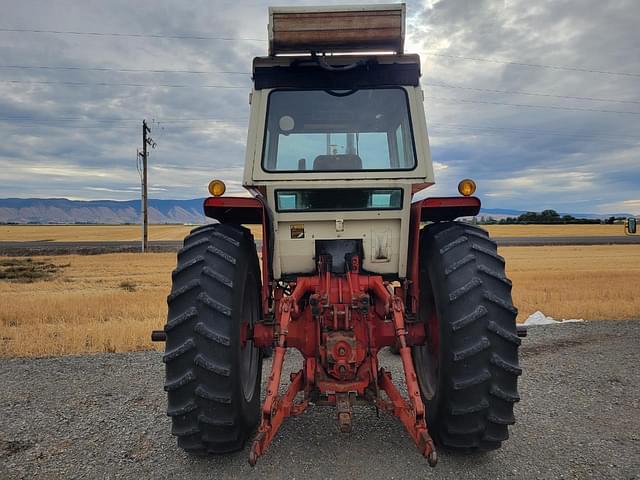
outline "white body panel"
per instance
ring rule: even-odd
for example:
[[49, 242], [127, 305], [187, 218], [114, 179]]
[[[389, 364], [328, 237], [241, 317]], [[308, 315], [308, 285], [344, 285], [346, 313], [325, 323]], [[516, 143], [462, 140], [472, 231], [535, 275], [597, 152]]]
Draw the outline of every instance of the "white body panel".
[[[353, 188], [357, 186], [383, 188], [404, 187], [402, 210], [378, 211], [276, 212], [274, 190], [284, 187], [282, 182], [267, 185], [267, 202], [271, 211], [274, 228], [274, 238], [273, 273], [275, 279], [279, 279], [283, 274], [312, 273], [315, 267], [315, 241], [337, 239], [362, 239], [364, 254], [362, 265], [365, 270], [382, 274], [398, 274], [401, 278], [406, 275], [410, 204], [411, 200], [411, 183], [404, 181], [355, 182], [343, 181], [330, 182], [330, 187], [341, 188]], [[304, 238], [292, 238], [291, 225], [304, 225]], [[307, 183], [287, 183], [285, 188], [314, 188]], [[328, 182], [321, 184], [315, 183], [317, 188], [326, 187]]]
[[[315, 240], [344, 239], [362, 239], [364, 254], [362, 261], [363, 268], [367, 271], [383, 274], [396, 275], [400, 278], [406, 277], [412, 185], [420, 184], [424, 187], [434, 183], [434, 177], [423, 104], [423, 93], [420, 87], [402, 86], [407, 95], [411, 126], [413, 130], [416, 166], [413, 170], [357, 171], [341, 172], [319, 171], [268, 172], [263, 169], [262, 164], [268, 96], [272, 89], [254, 90], [251, 95], [251, 109], [243, 184], [253, 192], [258, 188], [266, 194], [266, 203], [273, 223], [274, 237], [272, 271], [275, 279], [281, 279], [283, 275], [309, 273], [315, 270]], [[317, 211], [277, 212], [274, 190], [281, 189], [341, 188], [368, 188], [403, 188], [401, 210], [331, 211], [323, 212]], [[304, 224], [304, 238], [291, 238], [291, 228], [292, 224]]]
[[247, 187], [272, 184], [276, 182], [304, 181], [305, 185], [315, 181], [327, 182], [334, 180], [344, 180], [347, 174], [349, 180], [380, 179], [403, 179], [413, 183], [434, 183], [434, 176], [426, 123], [423, 105], [423, 93], [420, 87], [402, 87], [407, 93], [409, 104], [409, 111], [414, 134], [417, 167], [410, 171], [387, 171], [335, 172], [320, 171], [316, 172], [265, 172], [262, 167], [262, 158], [265, 127], [267, 115], [267, 104], [268, 96], [272, 89], [254, 90], [251, 95], [250, 121], [248, 133], [243, 185]]

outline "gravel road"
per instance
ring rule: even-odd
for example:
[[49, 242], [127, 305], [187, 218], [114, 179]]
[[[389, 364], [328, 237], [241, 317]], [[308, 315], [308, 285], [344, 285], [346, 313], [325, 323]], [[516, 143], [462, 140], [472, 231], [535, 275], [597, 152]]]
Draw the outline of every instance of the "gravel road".
[[[509, 478], [608, 478], [623, 479], [640, 478], [640, 321], [617, 322], [607, 321], [531, 328], [521, 350], [524, 373], [520, 385], [522, 401], [516, 407], [517, 424], [511, 429], [511, 437], [500, 451], [469, 456], [440, 452], [440, 463], [431, 470], [415, 448], [398, 421], [365, 408], [356, 409], [353, 434], [338, 434], [332, 409], [318, 407], [286, 422], [271, 448], [253, 470], [247, 463], [247, 451], [224, 457], [192, 458], [178, 450], [169, 432], [169, 419], [164, 415], [163, 368], [159, 353], [111, 354], [41, 359], [1, 359], [0, 364], [0, 479], [111, 478], [196, 479], [227, 478], [294, 479], [363, 478], [372, 479]], [[380, 362], [389, 366], [396, 377], [401, 376], [399, 359], [383, 351]]]

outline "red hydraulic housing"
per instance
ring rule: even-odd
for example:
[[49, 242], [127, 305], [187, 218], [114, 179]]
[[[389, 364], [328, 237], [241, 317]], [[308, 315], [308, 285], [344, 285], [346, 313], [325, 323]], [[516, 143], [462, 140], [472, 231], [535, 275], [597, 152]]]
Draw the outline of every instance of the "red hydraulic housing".
[[[348, 259], [345, 274], [332, 273], [330, 256], [319, 255], [316, 275], [298, 277], [295, 282], [279, 284], [273, 291], [275, 321], [257, 323], [251, 332], [246, 333], [258, 347], [275, 346], [271, 373], [269, 377], [259, 430], [251, 448], [249, 463], [254, 465], [270, 444], [286, 417], [301, 414], [311, 404], [336, 406], [338, 426], [342, 432], [351, 432], [352, 418], [352, 404], [363, 401], [398, 417], [430, 465], [434, 466], [437, 460], [436, 452], [426, 424], [425, 407], [422, 401], [410, 349], [411, 345], [422, 345], [425, 341], [424, 322], [409, 321], [405, 313], [406, 287], [398, 284], [394, 286], [383, 281], [381, 276], [361, 273], [360, 258], [354, 255]], [[408, 398], [403, 397], [392, 381], [391, 374], [378, 366], [377, 354], [380, 349], [388, 346], [397, 346], [401, 357]], [[278, 392], [287, 348], [295, 348], [302, 353], [304, 360], [302, 369], [291, 375], [291, 382], [283, 395]]]

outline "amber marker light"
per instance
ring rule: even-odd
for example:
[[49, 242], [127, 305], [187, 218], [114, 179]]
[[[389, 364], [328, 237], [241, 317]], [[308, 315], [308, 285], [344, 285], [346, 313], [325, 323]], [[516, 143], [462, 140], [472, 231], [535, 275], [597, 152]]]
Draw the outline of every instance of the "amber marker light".
[[212, 196], [217, 197], [221, 196], [225, 193], [226, 189], [225, 183], [220, 180], [214, 179], [209, 183], [208, 188], [209, 191]]
[[474, 181], [470, 179], [463, 179], [458, 185], [458, 190], [461, 195], [466, 196], [470, 196], [474, 194], [476, 190], [476, 185]]

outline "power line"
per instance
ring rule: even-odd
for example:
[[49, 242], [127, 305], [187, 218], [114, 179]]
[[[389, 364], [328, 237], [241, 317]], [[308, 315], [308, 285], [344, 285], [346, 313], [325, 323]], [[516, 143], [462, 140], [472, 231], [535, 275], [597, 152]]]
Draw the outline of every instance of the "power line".
[[[436, 131], [442, 128], [451, 129], [455, 132], [459, 132], [461, 131], [469, 133], [473, 136], [489, 136], [494, 137], [517, 136], [526, 136], [533, 137], [549, 135], [550, 134], [542, 134], [530, 132], [508, 132], [504, 133], [493, 131], [469, 131], [465, 129], [461, 129], [453, 127], [436, 127]], [[604, 139], [598, 139], [594, 138], [590, 140], [596, 141], [599, 143], [604, 143], [616, 145], [620, 147], [637, 147], [639, 143], [620, 141], [615, 141]], [[431, 137], [437, 139], [437, 135]], [[585, 140], [589, 140], [587, 137]]]
[[[612, 144], [635, 146], [639, 143], [629, 140], [638, 140], [639, 136], [619, 134], [615, 135], [569, 133], [561, 133], [557, 131], [508, 127], [433, 122], [429, 122], [430, 129], [450, 129], [469, 132], [474, 135], [493, 136], [516, 135], [562, 137], [598, 141], [605, 141]], [[53, 123], [31, 123], [27, 124], [12, 125], [12, 127], [39, 128], [37, 127], [75, 129], [131, 129], [131, 125], [110, 125], [106, 127], [102, 125], [76, 125]], [[204, 121], [213, 121], [206, 118], [195, 118], [190, 120], [195, 125], [172, 125], [169, 130], [200, 130], [196, 128]], [[211, 127], [204, 127], [208, 131], [229, 131], [223, 125], [216, 125]], [[169, 120], [159, 120], [159, 124], [168, 124]], [[56, 122], [54, 118], [47, 121]], [[1, 117], [0, 121], [6, 121]]]
[[640, 101], [630, 100], [611, 99], [591, 97], [586, 97], [563, 95], [544, 93], [539, 93], [520, 91], [516, 91], [492, 89], [446, 84], [426, 83], [424, 85], [432, 87], [440, 87], [444, 88], [468, 90], [482, 92], [496, 93], [518, 95], [566, 99], [605, 102], [628, 104], [640, 104]]
[[71, 129], [75, 130], [80, 129], [104, 129], [106, 128], [110, 130], [113, 129], [118, 129], [131, 130], [131, 125], [127, 126], [109, 125], [111, 126], [106, 127], [103, 125], [79, 125], [59, 124], [51, 123], [53, 124], [43, 123], [35, 123], [33, 124], [17, 124], [11, 125], [11, 128], [52, 128]]
[[[34, 123], [32, 124], [23, 124], [11, 125], [11, 128], [50, 128], [75, 130], [80, 129], [96, 129], [107, 130], [116, 129], [131, 130], [132, 126], [118, 125], [111, 125], [107, 126], [103, 125], [74, 125], [66, 124], [44, 123]], [[171, 126], [171, 131], [180, 129], [189, 130], [225, 131], [228, 131], [228, 128], [220, 127], [209, 127], [197, 128], [197, 124], [193, 125], [179, 125]]]
[[[14, 117], [11, 116], [7, 117], [0, 117], [0, 122], [7, 123], [12, 123], [11, 127], [32, 127], [39, 126], [43, 127], [68, 128], [129, 128], [137, 122], [135, 119], [105, 119], [86, 117], [66, 117], [50, 118]], [[201, 125], [207, 130], [227, 130], [231, 128], [243, 127], [247, 124], [247, 119], [215, 119], [203, 117], [203, 118], [168, 119], [156, 120], [156, 124], [161, 128], [167, 127], [171, 129], [192, 128], [189, 124]], [[209, 122], [209, 125], [202, 125], [205, 122]], [[78, 122], [78, 125], [74, 125], [73, 122]], [[89, 121], [91, 125], [87, 124]]]
[[[167, 73], [190, 74], [220, 74], [251, 75], [251, 72], [235, 71], [224, 71], [168, 69], [114, 68], [116, 67], [90, 67], [68, 66], [26, 65], [0, 65], [0, 68], [11, 69], [18, 69], [35, 70], [37, 69], [46, 70], [86, 71], [136, 73]], [[567, 99], [627, 104], [640, 104], [640, 101], [605, 98], [575, 96], [546, 93], [519, 91], [492, 89], [437, 83], [424, 83], [425, 86], [467, 90], [483, 92], [507, 94]]]
[[[116, 123], [132, 122], [139, 123], [139, 118], [115, 117], [111, 118], [86, 116], [73, 116], [42, 118], [37, 118], [27, 115], [13, 115], [9, 116], [4, 116], [0, 117], [0, 121], [18, 121], [22, 120], [40, 122], [79, 121], [85, 122], [88, 120], [95, 122]], [[172, 118], [167, 118], [155, 119], [156, 123], [161, 123], [198, 122], [204, 121], [224, 123], [243, 122], [249, 121], [247, 118], [234, 118], [224, 119], [212, 117], [180, 117]]]
[[90, 86], [129, 87], [152, 87], [175, 88], [210, 88], [233, 89], [246, 89], [246, 86], [228, 85], [198, 85], [176, 84], [150, 84], [128, 83], [95, 82], [54, 81], [36, 81], [14, 80], [0, 80], [0, 83], [19, 84], [48, 85]]
[[457, 55], [429, 53], [424, 52], [425, 55], [430, 56], [449, 58], [453, 59], [475, 61], [511, 65], [531, 67], [569, 71], [603, 74], [619, 76], [640, 77], [640, 73], [621, 72], [567, 66], [532, 63], [502, 60], [486, 58], [461, 56]]
[[541, 105], [521, 104], [502, 102], [498, 102], [475, 100], [461, 99], [429, 96], [425, 96], [425, 99], [432, 99], [438, 101], [442, 101], [456, 103], [466, 103], [481, 104], [496, 105], [529, 108], [574, 111], [580, 111], [600, 113], [624, 114], [635, 115], [640, 115], [640, 112], [624, 111], [609, 110], [572, 107], [564, 107], [552, 105]]
[[[111, 32], [81, 31], [48, 30], [44, 29], [11, 28], [0, 28], [0, 32], [15, 33], [40, 33], [66, 35], [95, 36], [103, 37], [107, 36], [116, 37], [141, 38], [155, 38], [222, 41], [240, 41], [263, 42], [268, 41], [263, 38], [215, 36], [200, 34], [187, 34], [133, 33]], [[512, 65], [560, 70], [602, 74], [622, 76], [640, 77], [640, 73], [621, 72], [588, 68], [534, 63], [486, 58], [437, 53], [432, 53], [422, 52], [428, 56], [442, 57], [454, 59], [485, 62]]]
[[[127, 83], [93, 82], [50, 81], [0, 80], [0, 83], [19, 84], [49, 85], [88, 86], [104, 86], [111, 87], [115, 86], [134, 87], [182, 88], [209, 88], [232, 89], [245, 89], [249, 88], [248, 86], [226, 85], [199, 85], [177, 84], [149, 84]], [[640, 115], [640, 112], [610, 110], [573, 107], [549, 106], [486, 101], [435, 97], [424, 97], [436, 100], [464, 103], [489, 104], [532, 108], [591, 112], [621, 114]]]
[[581, 138], [600, 138], [619, 139], [624, 138], [640, 140], [640, 135], [633, 135], [617, 134], [613, 135], [592, 133], [594, 134], [568, 133], [560, 133], [556, 130], [544, 130], [527, 128], [505, 127], [486, 125], [476, 125], [452, 123], [429, 122], [427, 126], [438, 126], [467, 129], [481, 129], [505, 131], [510, 131], [528, 133], [542, 134], [556, 136], [565, 136]]
[[[581, 134], [568, 134], [538, 130], [516, 129], [500, 127], [470, 126], [468, 125], [462, 126], [455, 124], [438, 123], [434, 122], [429, 125], [437, 130], [442, 129], [451, 129], [461, 131], [468, 132], [474, 135], [509, 136], [519, 135], [532, 136], [543, 136], [567, 138], [573, 138], [577, 140], [590, 140], [612, 144], [630, 146], [637, 146], [640, 141], [640, 137], [628, 136], [610, 136], [598, 134], [591, 135]], [[636, 142], [630, 140], [635, 138]]]
[[27, 33], [38, 33], [57, 34], [70, 35], [93, 36], [98, 36], [102, 37], [106, 36], [117, 37], [144, 38], [159, 38], [176, 39], [199, 40], [232, 41], [248, 41], [263, 42], [267, 39], [255, 38], [226, 37], [220, 36], [212, 36], [197, 34], [151, 34], [131, 33], [109, 32], [83, 31], [70, 31], [20, 28], [0, 28], [0, 32]]
[[166, 69], [149, 69], [127, 68], [99, 67], [58, 66], [34, 65], [0, 65], [0, 68], [11, 69], [21, 69], [34, 70], [38, 69], [51, 70], [87, 71], [112, 71], [128, 73], [169, 73], [192, 74], [226, 74], [247, 75], [251, 75], [251, 72], [229, 71], [216, 71], [194, 70]]
[[[85, 71], [112, 71], [128, 73], [169, 73], [192, 74], [224, 74], [251, 75], [251, 72], [231, 71], [212, 71], [157, 69], [142, 69], [99, 67], [51, 66], [0, 65], [0, 68], [15, 69], [33, 69], [56, 70]], [[626, 104], [640, 104], [639, 100], [624, 100], [620, 99], [563, 95], [547, 93], [483, 88], [458, 85], [426, 82], [424, 86], [504, 94], [566, 99], [585, 101], [593, 101]], [[138, 87], [151, 86], [174, 88], [245, 88], [238, 86], [200, 85], [164, 84], [111, 83], [105, 82], [92, 83], [88, 82], [60, 82], [16, 80], [9, 80], [0, 82], [12, 83], [56, 84], [77, 85], [122, 86]]]
[[[588, 134], [574, 133], [561, 133], [556, 130], [550, 130], [525, 128], [507, 127], [453, 123], [428, 122], [428, 127], [442, 127], [469, 130], [479, 129], [528, 133], [542, 135], [582, 138], [634, 139], [640, 139], [638, 135], [617, 134], [613, 135], [592, 133]], [[30, 122], [29, 126], [51, 123], [82, 121], [82, 127], [87, 126], [85, 121], [89, 120], [94, 123], [103, 123], [122, 124], [122, 128], [130, 128], [124, 124], [139, 123], [137, 118], [103, 118], [81, 117], [61, 117], [41, 119], [23, 116], [10, 116], [8, 117], [0, 117], [0, 122], [21, 121]], [[249, 120], [245, 118], [219, 119], [210, 117], [195, 117], [191, 118], [169, 118], [153, 119], [157, 125], [172, 125], [172, 128], [189, 128], [189, 125], [179, 125], [186, 123], [197, 123], [208, 122], [216, 124], [244, 125]], [[216, 129], [225, 130], [224, 125], [217, 125]], [[95, 125], [90, 128], [102, 128], [103, 125]], [[64, 126], [75, 127], [71, 125]]]

